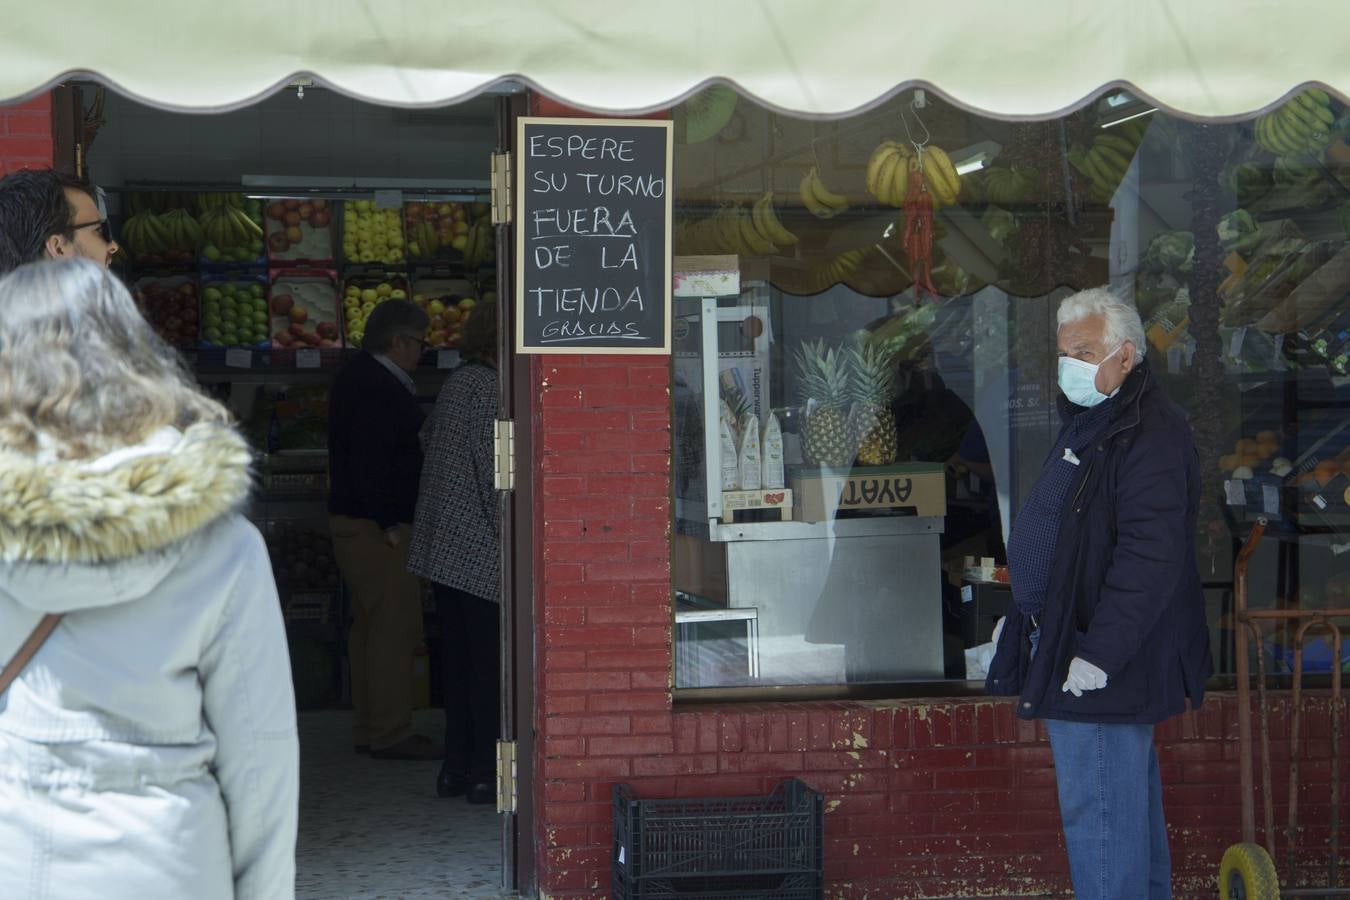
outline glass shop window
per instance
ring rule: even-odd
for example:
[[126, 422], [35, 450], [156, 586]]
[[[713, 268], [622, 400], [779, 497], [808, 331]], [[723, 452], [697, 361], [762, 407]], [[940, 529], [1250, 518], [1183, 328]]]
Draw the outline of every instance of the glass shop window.
[[[982, 679], [981, 646], [1009, 601], [1004, 541], [1058, 434], [1055, 315], [1059, 300], [1077, 290], [1105, 285], [1135, 302], [1145, 326], [1149, 369], [1190, 415], [1202, 461], [1204, 496], [1196, 542], [1217, 664], [1232, 673], [1234, 552], [1259, 516], [1271, 525], [1248, 570], [1253, 607], [1350, 606], [1350, 152], [1344, 105], [1312, 89], [1249, 121], [1211, 125], [1177, 118], [1116, 90], [1057, 120], [1009, 122], [970, 114], [929, 93], [908, 91], [867, 112], [824, 124], [768, 111], [724, 88], [711, 88], [676, 110], [675, 200], [674, 507], [675, 681], [676, 689], [876, 685]], [[1268, 627], [1260, 648], [1277, 670], [1288, 659], [1292, 629]], [[1332, 665], [1329, 648], [1311, 647], [1308, 667]]]

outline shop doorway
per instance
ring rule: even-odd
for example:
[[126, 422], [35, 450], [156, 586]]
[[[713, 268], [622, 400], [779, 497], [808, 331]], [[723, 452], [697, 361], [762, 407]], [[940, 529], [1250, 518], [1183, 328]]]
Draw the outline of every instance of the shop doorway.
[[[117, 266], [143, 299], [147, 315], [181, 351], [203, 386], [232, 407], [260, 456], [260, 490], [248, 513], [268, 540], [288, 631], [302, 735], [302, 812], [298, 883], [300, 896], [498, 896], [533, 885], [532, 827], [529, 785], [532, 621], [530, 603], [516, 601], [516, 587], [530, 584], [527, 478], [502, 493], [501, 782], [498, 805], [467, 806], [462, 798], [436, 798], [437, 762], [378, 761], [354, 754], [350, 738], [351, 669], [344, 644], [352, 612], [326, 536], [326, 395], [336, 371], [357, 352], [362, 316], [346, 316], [344, 298], [355, 287], [364, 305], [391, 296], [422, 297], [435, 315], [426, 352], [413, 378], [419, 402], [430, 412], [446, 374], [458, 363], [455, 309], [471, 309], [489, 293], [509, 298], [512, 248], [504, 193], [493, 191], [494, 158], [508, 151], [525, 95], [507, 90], [441, 109], [403, 110], [364, 104], [312, 85], [292, 86], [240, 110], [188, 115], [146, 107], [88, 82], [59, 88], [59, 109], [72, 110], [73, 127], [57, 130], [56, 166], [85, 175], [102, 190], [101, 200], [124, 249]], [[428, 593], [423, 610], [427, 652], [408, 661], [415, 694], [414, 729], [439, 741], [444, 727], [436, 621]], [[503, 338], [499, 351], [500, 418], [509, 422], [525, 401], [511, 342]], [[280, 330], [271, 296], [304, 291], [307, 305], [329, 303], [331, 311]], [[510, 303], [499, 303], [499, 335], [510, 335]], [[238, 311], [261, 297], [255, 322], [241, 322]], [[217, 308], [225, 295], [236, 301], [229, 322]], [[516, 455], [525, 460], [525, 430], [518, 430]]]

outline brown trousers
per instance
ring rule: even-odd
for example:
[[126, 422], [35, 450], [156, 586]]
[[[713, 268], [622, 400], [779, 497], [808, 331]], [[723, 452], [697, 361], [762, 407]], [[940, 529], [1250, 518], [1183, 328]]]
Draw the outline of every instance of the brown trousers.
[[331, 514], [330, 525], [336, 562], [352, 598], [353, 618], [348, 645], [355, 724], [353, 730], [354, 745], [383, 749], [411, 736], [412, 684], [412, 660], [415, 648], [423, 641], [420, 580], [406, 570], [411, 526], [399, 525], [397, 546], [391, 547], [375, 521]]

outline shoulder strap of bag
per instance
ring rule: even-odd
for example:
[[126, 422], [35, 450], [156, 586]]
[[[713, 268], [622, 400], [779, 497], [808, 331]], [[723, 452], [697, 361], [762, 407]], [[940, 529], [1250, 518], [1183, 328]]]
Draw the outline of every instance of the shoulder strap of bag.
[[41, 620], [0, 674], [0, 695], [3, 695], [10, 685], [18, 676], [50, 636], [62, 618], [62, 614], [45, 614]]

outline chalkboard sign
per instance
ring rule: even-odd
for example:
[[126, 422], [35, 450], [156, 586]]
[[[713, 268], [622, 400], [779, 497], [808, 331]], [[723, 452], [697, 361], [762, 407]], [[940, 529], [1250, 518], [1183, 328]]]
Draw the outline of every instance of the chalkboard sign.
[[518, 126], [516, 186], [517, 246], [516, 350], [526, 353], [668, 354], [670, 350], [671, 309], [671, 121], [521, 117]]

